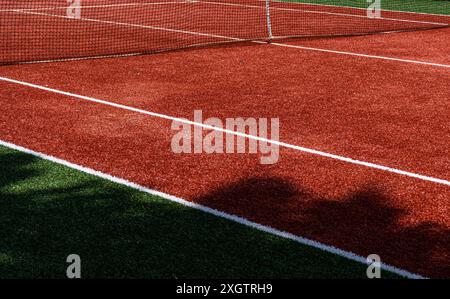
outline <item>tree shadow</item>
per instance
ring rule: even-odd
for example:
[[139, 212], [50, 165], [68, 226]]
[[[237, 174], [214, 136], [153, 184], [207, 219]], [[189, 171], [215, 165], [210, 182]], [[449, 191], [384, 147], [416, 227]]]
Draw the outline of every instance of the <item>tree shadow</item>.
[[[24, 154], [0, 147], [0, 278], [65, 278], [67, 264], [66, 259], [69, 254], [77, 254], [81, 256], [82, 277], [87, 278], [315, 278], [338, 277], [360, 278], [365, 276], [365, 268], [361, 265], [328, 255], [285, 239], [269, 235], [232, 222], [143, 193]], [[296, 192], [281, 184], [277, 189], [269, 186], [261, 189], [261, 196], [272, 190], [271, 198], [281, 195], [288, 198]], [[234, 197], [245, 194], [246, 189], [232, 190]], [[248, 197], [259, 190], [248, 190]]]
[[371, 254], [379, 254], [384, 262], [413, 272], [438, 277], [450, 277], [450, 230], [439, 224], [428, 222], [421, 223], [414, 226], [406, 226], [401, 223], [401, 218], [406, 215], [406, 211], [393, 207], [388, 194], [377, 185], [367, 185], [360, 187], [358, 191], [341, 198], [324, 198], [283, 178], [273, 177], [252, 177], [220, 188], [195, 200], [204, 205], [246, 217], [256, 222], [261, 223], [330, 245], [356, 253], [363, 256]]
[[[291, 242], [285, 239], [263, 234], [237, 224], [146, 194], [17, 152], [0, 148], [0, 278], [65, 277], [67, 255], [75, 253], [82, 257], [82, 277], [141, 278], [249, 278], [362, 277], [366, 274], [364, 267]], [[389, 196], [376, 186], [362, 186], [359, 191], [342, 198], [324, 198], [283, 178], [265, 177], [254, 177], [225, 186], [194, 200], [199, 203], [231, 213], [244, 216], [249, 219], [363, 255], [378, 253], [383, 261], [416, 272], [437, 277], [449, 277], [450, 231], [434, 223], [424, 223], [411, 227], [403, 227], [398, 221], [406, 212], [389, 206]]]

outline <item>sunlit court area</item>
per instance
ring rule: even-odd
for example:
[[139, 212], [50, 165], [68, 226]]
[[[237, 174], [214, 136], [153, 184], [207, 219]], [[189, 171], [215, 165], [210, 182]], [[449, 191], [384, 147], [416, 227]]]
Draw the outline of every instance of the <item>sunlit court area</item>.
[[248, 294], [269, 294], [277, 290], [276, 279], [450, 279], [450, 0], [11, 0], [0, 0], [0, 279], [89, 279], [93, 278], [203, 280], [205, 287], [191, 287], [188, 283], [178, 284], [168, 293], [209, 295], [227, 290], [206, 286], [213, 279], [259, 279], [258, 284], [228, 288], [232, 292]]

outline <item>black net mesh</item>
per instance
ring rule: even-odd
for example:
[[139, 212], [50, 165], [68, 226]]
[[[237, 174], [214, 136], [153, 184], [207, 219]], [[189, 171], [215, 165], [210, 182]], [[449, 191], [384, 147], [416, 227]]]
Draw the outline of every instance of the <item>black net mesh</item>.
[[381, 0], [381, 11], [377, 10], [378, 0], [369, 3], [365, 0], [292, 0], [281, 1], [267, 0], [210, 0], [206, 1], [186, 0], [0, 0], [0, 64], [120, 55], [131, 55], [157, 52], [195, 46], [229, 42], [277, 39], [292, 37], [305, 37], [370, 34], [375, 33], [448, 27], [450, 23], [450, 2], [430, 0]]

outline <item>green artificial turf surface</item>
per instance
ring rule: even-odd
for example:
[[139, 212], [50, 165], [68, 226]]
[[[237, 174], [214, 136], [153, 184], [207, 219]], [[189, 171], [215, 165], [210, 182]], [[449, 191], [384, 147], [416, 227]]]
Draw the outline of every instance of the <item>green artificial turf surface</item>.
[[[67, 264], [66, 257], [73, 253], [81, 255], [81, 278], [364, 278], [366, 270], [364, 265], [226, 220], [123, 186], [23, 153], [0, 146], [0, 278], [65, 278]], [[383, 278], [395, 278], [394, 274], [383, 272]]]
[[[381, 9], [388, 10], [402, 11], [413, 12], [428, 13], [433, 14], [441, 14], [450, 15], [450, 2], [447, 0], [381, 0]], [[279, 1], [292, 2], [296, 2], [328, 5], [339, 6], [343, 6], [363, 8], [367, 8], [371, 3], [369, 3], [365, 0], [277, 0]]]

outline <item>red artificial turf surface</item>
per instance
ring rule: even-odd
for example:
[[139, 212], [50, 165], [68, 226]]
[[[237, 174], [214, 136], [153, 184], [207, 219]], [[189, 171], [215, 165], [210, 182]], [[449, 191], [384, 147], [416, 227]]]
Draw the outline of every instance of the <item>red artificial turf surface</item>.
[[[353, 252], [365, 256], [378, 253], [384, 262], [418, 273], [435, 277], [450, 277], [450, 188], [446, 186], [282, 148], [278, 164], [262, 166], [257, 155], [175, 154], [169, 148], [173, 132], [168, 121], [13, 84], [0, 81], [0, 139], [121, 177], [146, 186]], [[374, 163], [449, 180], [449, 162], [448, 95], [449, 69], [437, 67], [300, 50], [267, 45], [241, 45], [219, 48], [176, 52], [140, 57], [1, 67], [0, 76], [11, 78], [177, 117], [193, 118], [194, 109], [202, 109], [205, 117], [280, 117], [281, 141]], [[394, 57], [444, 63], [449, 61], [441, 56], [447, 47], [441, 40], [448, 29], [416, 33], [290, 43], [341, 50], [353, 50], [372, 55], [391, 55], [389, 48], [369, 46], [384, 43], [403, 55]], [[410, 37], [426, 42], [429, 47], [421, 53], [418, 45], [406, 42]]]

